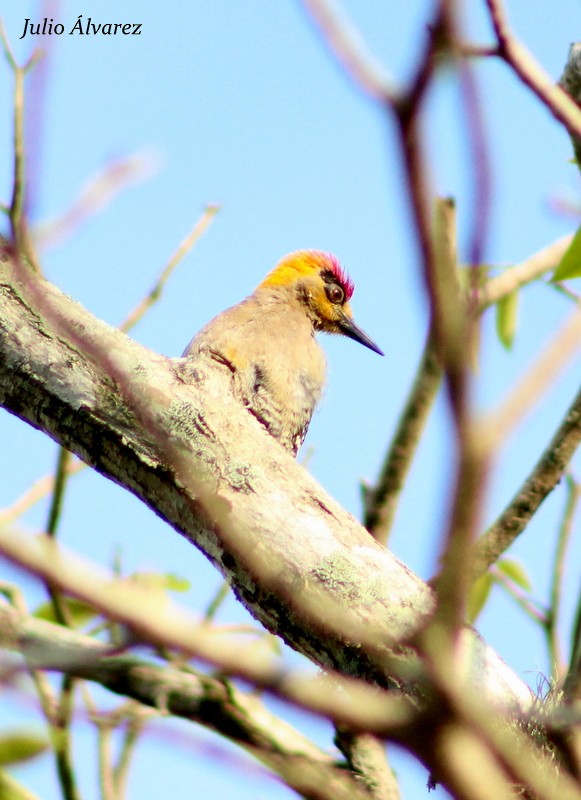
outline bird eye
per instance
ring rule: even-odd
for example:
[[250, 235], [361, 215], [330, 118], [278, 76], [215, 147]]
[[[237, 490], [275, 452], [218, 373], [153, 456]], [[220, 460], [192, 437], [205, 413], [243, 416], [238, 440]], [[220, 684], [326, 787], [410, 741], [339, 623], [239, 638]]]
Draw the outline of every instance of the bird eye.
[[326, 287], [326, 291], [328, 299], [334, 304], [340, 304], [344, 302], [345, 296], [344, 290], [337, 284], [331, 284]]

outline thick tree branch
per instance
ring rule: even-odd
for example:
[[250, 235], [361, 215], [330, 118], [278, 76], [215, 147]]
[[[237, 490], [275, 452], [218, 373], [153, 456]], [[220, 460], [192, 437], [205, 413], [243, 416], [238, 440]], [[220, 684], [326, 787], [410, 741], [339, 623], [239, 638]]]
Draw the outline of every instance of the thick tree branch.
[[[426, 621], [433, 606], [431, 591], [335, 503], [229, 394], [231, 375], [182, 360], [170, 360], [154, 354], [100, 322], [40, 277], [27, 275], [35, 284], [34, 292], [19, 282], [7, 254], [0, 268], [0, 401], [6, 408], [47, 433], [109, 477], [132, 491], [206, 554], [230, 582], [241, 602], [269, 629], [322, 666], [334, 668], [343, 673], [392, 686], [392, 648], [411, 638]], [[465, 668], [487, 696], [503, 704], [526, 706], [529, 691], [479, 638], [467, 630], [464, 642]], [[132, 392], [147, 398], [147, 409], [169, 443], [187, 459], [198, 489], [195, 495], [174, 477], [172, 466], [159, 457], [163, 449], [127, 402], [127, 388], [117, 386], [110, 373], [79, 350], [79, 337], [114, 357], [132, 384]], [[50, 308], [49, 320], [34, 307], [31, 295]], [[55, 332], [53, 321], [55, 314], [63, 321]]]

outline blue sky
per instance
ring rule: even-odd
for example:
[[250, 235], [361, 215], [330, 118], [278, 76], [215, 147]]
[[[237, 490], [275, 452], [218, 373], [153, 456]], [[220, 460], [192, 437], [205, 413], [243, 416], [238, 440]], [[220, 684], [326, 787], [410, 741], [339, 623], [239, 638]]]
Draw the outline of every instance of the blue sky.
[[[97, 22], [141, 22], [141, 37], [54, 36], [42, 43], [50, 52], [43, 128], [29, 133], [40, 166], [34, 171], [34, 221], [40, 225], [62, 214], [87, 180], [112, 160], [139, 151], [155, 167], [152, 176], [124, 192], [60, 246], [42, 255], [47, 276], [106, 322], [118, 324], [151, 284], [207, 203], [223, 205], [210, 230], [173, 276], [162, 300], [132, 334], [147, 347], [177, 357], [196, 330], [219, 311], [245, 297], [284, 253], [309, 246], [335, 251], [357, 285], [352, 305], [358, 322], [387, 354], [384, 359], [348, 340], [324, 339], [329, 362], [329, 386], [304, 447], [312, 474], [347, 508], [360, 517], [359, 483], [375, 477], [417, 364], [424, 337], [427, 312], [419, 275], [418, 256], [403, 184], [400, 154], [391, 121], [352, 85], [325, 50], [298, 2], [172, 0], [165, 4], [72, 0], [53, 6], [48, 15], [70, 30], [80, 14]], [[566, 134], [502, 64], [488, 62], [478, 67], [491, 155], [494, 196], [486, 257], [493, 263], [512, 264], [575, 228], [576, 220], [554, 212], [554, 198], [579, 199], [579, 180]], [[221, 580], [203, 557], [135, 500], [104, 479], [86, 472], [73, 479], [64, 513], [62, 542], [104, 565], [120, 550], [125, 569], [179, 572], [193, 583], [183, 601], [198, 611], [209, 601]], [[231, 749], [197, 729], [167, 722], [144, 739], [133, 772], [129, 796], [149, 800], [169, 791], [178, 800], [191, 796], [193, 786], [204, 797], [287, 798], [292, 794], [251, 767], [212, 761], [207, 748]], [[439, 400], [401, 503], [392, 542], [394, 552], [425, 579], [432, 573], [445, 520], [453, 451], [445, 403]], [[474, 383], [480, 407], [494, 408], [571, 307], [568, 302], [544, 286], [523, 291], [518, 338], [509, 355], [495, 341], [493, 316], [485, 318], [481, 364]], [[444, 74], [431, 98], [426, 122], [436, 191], [457, 197], [461, 252], [470, 230], [471, 167], [458, 88], [451, 74]], [[398, 81], [406, 78], [421, 48], [431, 2], [343, 3], [371, 47]], [[578, 387], [573, 368], [549, 392], [501, 453], [487, 501], [486, 518], [492, 520], [525, 476]], [[507, 4], [513, 28], [555, 79], [560, 75], [570, 42], [578, 36], [579, 2], [562, 0], [549, 11], [542, 0], [516, 0]], [[532, 687], [547, 668], [541, 635], [497, 592], [478, 626], [494, 647]], [[2, 413], [0, 427], [4, 458], [0, 474], [0, 506], [8, 505], [34, 479], [52, 470], [57, 448], [40, 434]], [[546, 599], [549, 561], [565, 493], [557, 488], [513, 553], [528, 567], [538, 596]], [[43, 15], [35, 1], [2, 0], [0, 10], [15, 51], [23, 58], [40, 37], [19, 40], [26, 16], [37, 22]], [[93, 732], [82, 724], [78, 743], [84, 798], [96, 798]], [[49, 759], [18, 771], [22, 780], [48, 800], [58, 797]], [[396, 760], [405, 798], [423, 796], [426, 774], [403, 756]], [[491, 41], [481, 2], [465, 3], [466, 24], [474, 40]], [[578, 542], [569, 561], [566, 596], [568, 621], [579, 589], [581, 553]], [[287, 716], [327, 748], [333, 738], [328, 725], [293, 711]], [[10, 130], [0, 127], [0, 192], [6, 200], [10, 185]], [[11, 81], [5, 65], [0, 76], [0, 104], [4, 120], [9, 114]], [[46, 509], [41, 503], [24, 520], [32, 530], [43, 525]], [[33, 710], [11, 698], [12, 718], [34, 719]], [[222, 621], [243, 619], [243, 612], [230, 600], [221, 614]], [[28, 580], [31, 606], [42, 596]], [[0, 576], [16, 574], [0, 564]]]

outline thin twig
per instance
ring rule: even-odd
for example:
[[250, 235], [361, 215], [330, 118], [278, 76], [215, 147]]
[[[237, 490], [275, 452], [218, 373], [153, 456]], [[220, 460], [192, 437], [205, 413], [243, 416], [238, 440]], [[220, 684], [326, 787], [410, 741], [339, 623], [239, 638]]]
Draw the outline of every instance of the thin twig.
[[64, 448], [60, 447], [59, 451], [54, 482], [53, 495], [49, 511], [47, 523], [45, 528], [46, 532], [49, 536], [55, 536], [61, 517], [67, 478], [70, 473], [70, 467], [72, 459], [72, 453]]
[[112, 762], [112, 753], [111, 742], [112, 732], [109, 721], [101, 719], [97, 716], [94, 720], [97, 728], [98, 747], [99, 779], [102, 800], [117, 800], [116, 795], [113, 777]]
[[228, 582], [224, 580], [220, 584], [216, 593], [208, 605], [203, 615], [204, 620], [207, 622], [212, 622], [224, 600], [230, 595], [230, 587]]
[[466, 426], [466, 430], [460, 434], [459, 454], [455, 470], [456, 480], [451, 517], [439, 559], [439, 572], [429, 583], [437, 590], [439, 615], [438, 620], [443, 622], [451, 632], [458, 631], [466, 617], [466, 604], [470, 587], [470, 574], [466, 566], [470, 562], [474, 542], [478, 529], [489, 466], [489, 451], [476, 422], [471, 420]]
[[459, 82], [471, 156], [472, 169], [471, 226], [468, 248], [468, 264], [472, 268], [471, 299], [475, 301], [478, 287], [478, 269], [485, 261], [485, 247], [490, 231], [490, 217], [493, 186], [493, 166], [486, 131], [485, 121], [479, 88], [473, 72], [472, 65], [465, 60], [459, 60]]
[[[466, 604], [470, 587], [469, 573], [466, 566], [470, 561], [481, 515], [490, 465], [490, 452], [472, 408], [470, 389], [471, 375], [469, 361], [478, 344], [478, 288], [480, 267], [484, 260], [484, 252], [488, 233], [491, 196], [490, 159], [487, 145], [483, 132], [483, 122], [477, 86], [471, 68], [465, 61], [460, 61], [460, 85], [467, 110], [469, 138], [473, 153], [473, 211], [472, 230], [469, 248], [470, 281], [468, 297], [456, 300], [456, 309], [450, 307], [451, 285], [440, 305], [441, 312], [449, 320], [455, 312], [457, 324], [449, 330], [448, 337], [452, 342], [449, 351], [446, 373], [454, 417], [458, 452], [454, 495], [446, 537], [439, 558], [439, 572], [432, 583], [438, 595], [438, 607], [436, 618], [455, 637], [466, 616]], [[451, 263], [456, 254], [451, 252], [449, 271], [458, 266]], [[454, 21], [449, 19], [449, 33], [454, 31]], [[453, 48], [458, 40], [456, 35], [452, 40]]]
[[32, 242], [25, 213], [26, 189], [25, 166], [26, 162], [25, 153], [24, 120], [24, 79], [26, 74], [33, 66], [40, 56], [40, 51], [34, 51], [30, 58], [22, 67], [18, 65], [11, 50], [3, 25], [0, 19], [0, 40], [14, 75], [13, 150], [14, 154], [13, 167], [13, 180], [12, 195], [9, 214], [13, 241], [16, 251], [25, 257], [30, 267], [40, 273], [38, 260]]
[[[72, 712], [72, 693], [67, 690], [72, 688], [74, 679], [67, 675], [63, 675], [63, 684], [64, 688], [58, 701], [44, 671], [30, 667], [29, 672], [38, 696], [42, 712], [48, 726], [63, 796], [64, 800], [80, 800], [76, 785], [76, 781], [72, 763], [70, 748], [70, 738], [67, 734]], [[19, 589], [4, 583], [0, 583], [0, 590], [9, 600], [21, 619], [27, 615], [26, 603]]]
[[301, 0], [304, 6], [323, 37], [328, 48], [357, 85], [372, 97], [382, 103], [391, 104], [395, 102], [397, 93], [394, 83], [383, 67], [369, 51], [358, 31], [333, 0]]
[[[116, 800], [124, 800], [126, 794], [129, 769], [134, 752], [144, 727], [146, 718], [145, 714], [140, 712], [142, 708], [137, 703], [133, 704], [134, 712], [128, 717], [127, 728], [125, 732], [117, 761], [113, 769], [113, 779]], [[151, 712], [149, 710], [146, 716], [150, 716]]]
[[[432, 274], [435, 257], [433, 249], [432, 234], [431, 198], [433, 194], [432, 190], [428, 183], [428, 173], [426, 165], [424, 149], [421, 144], [419, 125], [416, 114], [398, 117], [400, 139], [407, 180], [406, 184], [416, 231], [416, 239], [420, 253], [421, 265], [422, 272], [431, 308], [435, 307], [435, 299]], [[439, 338], [438, 330], [433, 330], [437, 343]]]
[[570, 362], [581, 346], [581, 304], [579, 304], [573, 313], [514, 387], [497, 411], [491, 413], [489, 419], [483, 422], [483, 426], [488, 429], [487, 433], [491, 443], [491, 448], [506, 441], [515, 431], [518, 425], [530, 410], [553, 383], [559, 374]]
[[[58, 700], [43, 671], [38, 669], [30, 668], [29, 672], [37, 693], [42, 711], [48, 727], [58, 775], [64, 800], [80, 800], [72, 758], [70, 727], [73, 712], [74, 678], [64, 674]], [[67, 459], [61, 456], [65, 449], [60, 449], [57, 474], [54, 480], [53, 500], [49, 514], [48, 528], [52, 539], [56, 531], [58, 521], [67, 464]], [[60, 592], [53, 581], [45, 579], [45, 584], [50, 595], [56, 618], [63, 625], [67, 625], [67, 610]], [[8, 597], [21, 615], [26, 613], [25, 603], [20, 593], [6, 586], [2, 586], [3, 593]]]
[[109, 161], [96, 175], [91, 176], [79, 192], [72, 205], [57, 218], [42, 224], [35, 231], [35, 239], [41, 249], [45, 250], [60, 244], [76, 232], [86, 220], [95, 215], [107, 205], [123, 190], [139, 181], [143, 181], [151, 175], [155, 168], [155, 160], [147, 151], [135, 153]]
[[493, 566], [491, 569], [495, 579], [526, 614], [531, 619], [545, 628], [548, 622], [548, 614], [540, 608], [518, 587], [497, 567]]
[[420, 51], [420, 55], [416, 63], [414, 72], [407, 85], [395, 99], [394, 109], [404, 128], [409, 117], [416, 117], [421, 108], [428, 90], [433, 80], [438, 56], [452, 57], [456, 37], [452, 33], [454, 25], [452, 4], [446, 0], [439, 0], [433, 20], [429, 25], [427, 31], [427, 39]]
[[218, 205], [208, 205], [190, 232], [180, 244], [161, 273], [150, 291], [129, 314], [120, 326], [121, 330], [127, 332], [138, 323], [149, 309], [159, 298], [167, 281], [179, 263], [205, 232], [220, 209]]
[[559, 627], [561, 612], [561, 602], [567, 551], [571, 537], [575, 512], [581, 495], [580, 488], [573, 479], [571, 475], [567, 475], [566, 481], [567, 487], [567, 498], [562, 520], [559, 530], [552, 571], [550, 593], [550, 604], [545, 627], [554, 683], [559, 683], [565, 672], [565, 666], [563, 661], [561, 644], [559, 638]]
[[57, 722], [53, 730], [55, 737], [53, 743], [59, 779], [61, 786], [64, 800], [81, 800], [73, 765], [71, 736], [70, 731], [74, 707], [74, 692], [76, 679], [69, 675], [64, 675], [60, 692]]
[[506, 14], [501, 0], [486, 0], [491, 20], [497, 39], [499, 56], [510, 66], [522, 81], [566, 128], [572, 136], [581, 137], [581, 111], [564, 90], [553, 81], [525, 47], [511, 32]]
[[476, 544], [471, 568], [472, 581], [485, 572], [524, 530], [544, 499], [552, 490], [561, 478], [578, 446], [581, 442], [581, 390], [575, 398], [544, 452], [521, 487], [501, 514]]
[[457, 44], [457, 51], [460, 56], [467, 58], [483, 58], [496, 57], [500, 55], [498, 47], [495, 45], [483, 45], [466, 41]]
[[[68, 472], [68, 467], [73, 456], [65, 447], [59, 447], [57, 465], [54, 480], [52, 496], [45, 531], [49, 537], [56, 537], [58, 525], [60, 521]], [[61, 625], [70, 625], [70, 616], [65, 600], [59, 591], [51, 584], [47, 582], [46, 587], [50, 597], [55, 617]]]
[[467, 305], [459, 290], [455, 246], [455, 219], [449, 207], [440, 202], [436, 210], [436, 251], [438, 258], [436, 293], [442, 340], [441, 351], [444, 356], [445, 372], [455, 428], [457, 453], [454, 471], [454, 492], [449, 521], [439, 559], [440, 571], [433, 584], [436, 588], [438, 607], [435, 618], [454, 637], [464, 622], [466, 614], [466, 603], [470, 584], [465, 566], [469, 561], [474, 540], [477, 533], [488, 469], [489, 451], [481, 435], [479, 426], [471, 410], [470, 395], [470, 361], [476, 329], [477, 317], [469, 312]]
[[[31, 669], [30, 674], [38, 696], [42, 712], [49, 725], [53, 724], [56, 716], [57, 702], [55, 693], [45, 674], [39, 670]], [[24, 596], [19, 587], [0, 580], [0, 593], [8, 600], [10, 604], [17, 612], [19, 617], [23, 618], [29, 615]]]
[[577, 599], [577, 603], [575, 611], [574, 622], [572, 627], [571, 646], [571, 653], [568, 670], [564, 685], [564, 692], [569, 702], [573, 702], [581, 700], [581, 591]]
[[570, 289], [569, 287], [562, 283], [552, 281], [547, 284], [551, 288], [556, 292], [577, 304], [581, 304], [581, 294]]
[[401, 492], [442, 378], [442, 368], [436, 353], [433, 335], [429, 332], [412, 388], [400, 417], [377, 482], [374, 487], [363, 488], [364, 506], [364, 525], [380, 543], [387, 544]]
[[[46, 145], [45, 126], [47, 109], [49, 101], [48, 91], [50, 72], [53, 63], [52, 58], [55, 49], [58, 45], [58, 37], [49, 35], [43, 35], [41, 41], [42, 58], [31, 74], [27, 94], [26, 135], [27, 169], [29, 177], [26, 188], [26, 204], [28, 217], [34, 218], [35, 210], [38, 199], [41, 195], [44, 162], [43, 157], [43, 149]], [[49, 18], [58, 19], [61, 15], [61, 0], [41, 0], [37, 6], [37, 15], [39, 19]], [[35, 235], [35, 245], [39, 245]]]
[[[423, 282], [428, 295], [435, 342], [449, 382], [455, 383], [453, 364], [463, 364], [463, 349], [460, 345], [464, 340], [459, 329], [463, 324], [464, 312], [457, 301], [456, 241], [453, 242], [454, 255], [450, 260], [445, 249], [450, 249], [446, 241], [447, 225], [445, 217], [454, 215], [451, 201], [436, 200], [435, 221], [440, 230], [433, 234], [433, 192], [430, 182], [425, 143], [421, 128], [421, 116], [428, 89], [434, 77], [435, 56], [443, 54], [452, 56], [456, 33], [454, 4], [441, 0], [437, 7], [429, 39], [419, 58], [416, 73], [407, 91], [402, 94], [394, 108], [398, 125], [405, 169], [406, 182], [420, 253]], [[449, 269], [448, 260], [454, 261], [454, 269]], [[452, 397], [458, 394], [454, 389]]]
[[387, 761], [385, 745], [383, 741], [368, 733], [356, 731], [344, 726], [337, 725], [334, 741], [345, 757], [353, 774], [359, 777], [368, 794], [370, 800], [400, 800], [400, 792], [396, 778]]
[[[48, 494], [53, 491], [56, 479], [53, 473], [46, 475], [36, 481], [11, 505], [0, 510], [0, 525], [10, 524], [27, 511], [35, 504], [44, 498]], [[74, 475], [88, 466], [76, 458], [66, 466], [68, 475]]]
[[570, 234], [562, 237], [518, 264], [504, 271], [498, 276], [487, 281], [480, 291], [479, 296], [479, 307], [483, 309], [495, 303], [499, 300], [556, 268], [572, 240], [574, 235]]
[[14, 241], [18, 244], [21, 236], [21, 228], [23, 224], [25, 189], [24, 125], [24, 71], [18, 66], [14, 72], [15, 81], [14, 96], [14, 161], [13, 190], [10, 208], [10, 216]]
[[[65, 674], [62, 681], [55, 721], [47, 720], [52, 728], [54, 753], [64, 800], [79, 800], [79, 793], [73, 764], [71, 726], [74, 708], [75, 679]], [[59, 447], [59, 451], [51, 501], [45, 530], [49, 538], [55, 538], [61, 517], [67, 478], [67, 469], [73, 455], [63, 447]], [[50, 580], [45, 583], [56, 619], [61, 625], [68, 626], [71, 622], [66, 600], [58, 588]]]

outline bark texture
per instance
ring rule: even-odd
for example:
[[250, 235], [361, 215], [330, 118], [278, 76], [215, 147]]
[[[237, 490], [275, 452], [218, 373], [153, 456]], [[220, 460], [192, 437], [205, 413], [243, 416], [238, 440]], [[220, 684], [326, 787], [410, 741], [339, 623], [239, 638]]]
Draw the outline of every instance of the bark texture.
[[[226, 366], [205, 367], [194, 360], [166, 358], [152, 352], [97, 319], [49, 283], [16, 264], [5, 249], [0, 265], [0, 404], [68, 448], [100, 472], [134, 493], [207, 556], [229, 581], [241, 602], [270, 630], [322, 666], [389, 686], [410, 689], [404, 679], [393, 680], [393, 660], [402, 657], [401, 642], [410, 638], [425, 623], [434, 605], [431, 589], [371, 537], [351, 515], [341, 508], [230, 394], [232, 375]], [[525, 708], [531, 699], [527, 687], [473, 631], [466, 629], [459, 653], [468, 679], [478, 682], [480, 692], [502, 705]]]

